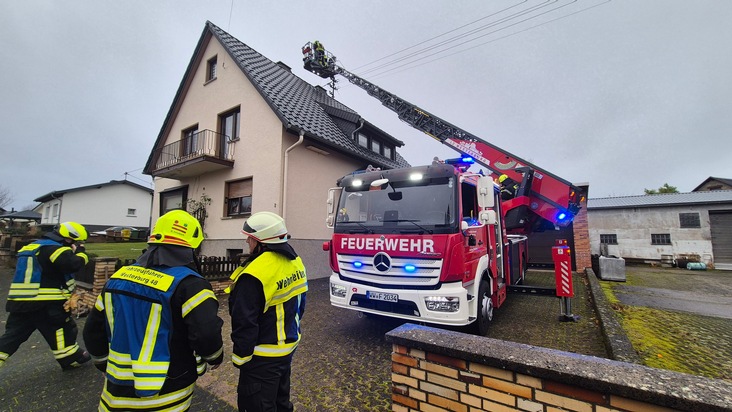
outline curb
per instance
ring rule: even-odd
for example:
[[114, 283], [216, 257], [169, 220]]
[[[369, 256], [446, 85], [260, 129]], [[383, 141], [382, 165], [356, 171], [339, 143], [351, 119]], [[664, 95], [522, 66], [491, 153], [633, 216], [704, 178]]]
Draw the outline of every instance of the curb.
[[606, 297], [592, 268], [586, 268], [585, 273], [590, 284], [590, 293], [593, 306], [599, 318], [600, 326], [602, 330], [606, 348], [611, 359], [629, 363], [642, 364], [640, 357], [634, 349], [623, 328], [621, 327], [614, 311], [611, 307]]

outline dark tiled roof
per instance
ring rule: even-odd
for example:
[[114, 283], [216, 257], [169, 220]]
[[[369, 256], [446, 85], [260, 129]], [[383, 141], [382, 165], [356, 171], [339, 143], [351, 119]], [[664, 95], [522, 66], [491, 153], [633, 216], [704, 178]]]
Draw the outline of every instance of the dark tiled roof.
[[36, 202], [46, 202], [70, 192], [80, 191], [90, 189], [99, 188], [107, 186], [111, 186], [121, 184], [125, 184], [134, 187], [152, 194], [153, 190], [151, 189], [126, 180], [111, 180], [110, 182], [104, 183], [68, 189], [50, 192], [33, 200]]
[[708, 182], [715, 181], [722, 183], [729, 186], [732, 186], [732, 179], [724, 178], [714, 177], [710, 177], [706, 179], [700, 184], [695, 188], [691, 192], [696, 192], [697, 191]]
[[587, 209], [615, 209], [626, 208], [655, 207], [674, 206], [696, 204], [715, 204], [724, 203], [728, 204], [732, 203], [732, 190], [726, 190], [722, 191], [708, 191], [684, 193], [654, 194], [650, 195], [628, 196], [620, 197], [588, 199]]
[[[410, 166], [397, 152], [395, 160], [386, 158], [356, 144], [350, 135], [361, 120], [361, 116], [353, 110], [329, 96], [322, 88], [312, 86], [281, 65], [270, 60], [210, 22], [205, 25], [224, 47], [243, 72], [258, 90], [285, 126], [290, 125], [303, 130], [307, 138], [349, 155], [358, 157], [376, 166], [394, 168]], [[388, 139], [402, 146], [402, 142], [387, 135]]]

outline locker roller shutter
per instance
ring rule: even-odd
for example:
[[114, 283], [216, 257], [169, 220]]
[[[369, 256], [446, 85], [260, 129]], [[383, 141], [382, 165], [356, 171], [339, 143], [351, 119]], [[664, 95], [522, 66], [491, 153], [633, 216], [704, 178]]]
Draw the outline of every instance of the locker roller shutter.
[[710, 220], [712, 244], [715, 264], [732, 264], [732, 211], [710, 211]]

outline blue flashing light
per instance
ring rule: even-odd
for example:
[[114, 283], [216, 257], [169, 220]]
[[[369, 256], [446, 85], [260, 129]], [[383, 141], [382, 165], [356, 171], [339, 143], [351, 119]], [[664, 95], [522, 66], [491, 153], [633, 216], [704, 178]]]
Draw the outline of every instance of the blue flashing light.
[[567, 216], [567, 214], [563, 212], [561, 212], [557, 215], [557, 219], [560, 221], [563, 221]]
[[359, 268], [363, 267], [363, 262], [359, 261], [355, 261], [354, 260], [353, 265], [355, 268]]
[[405, 272], [412, 273], [416, 271], [416, 266], [412, 264], [406, 264], [404, 267]]
[[444, 163], [452, 165], [463, 165], [474, 164], [474, 161], [475, 162], [473, 158], [469, 156], [461, 156], [460, 158], [456, 158], [448, 159], [445, 160]]

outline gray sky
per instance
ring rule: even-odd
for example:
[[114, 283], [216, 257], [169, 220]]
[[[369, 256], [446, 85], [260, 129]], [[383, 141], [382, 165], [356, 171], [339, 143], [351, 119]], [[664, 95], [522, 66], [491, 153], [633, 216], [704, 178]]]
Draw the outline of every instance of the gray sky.
[[[590, 198], [643, 194], [643, 188], [655, 189], [666, 183], [688, 192], [709, 176], [732, 178], [732, 2], [725, 0], [506, 0], [439, 1], [435, 0], [254, 1], [230, 0], [188, 1], [27, 0], [2, 2], [0, 10], [0, 122], [3, 126], [0, 162], [0, 186], [10, 190], [15, 200], [5, 208], [21, 209], [48, 192], [125, 178], [145, 186], [151, 179], [141, 173], [207, 19], [272, 60], [285, 62], [308, 83], [325, 85], [325, 81], [301, 69], [300, 46], [318, 38], [346, 68], [442, 118], [571, 182], [590, 182]], [[395, 114], [342, 78], [336, 98], [406, 144], [399, 152], [413, 165], [429, 163], [434, 156], [451, 157], [456, 153], [398, 120]], [[455, 38], [447, 52], [437, 44]], [[395, 62], [421, 50], [420, 55]]]

